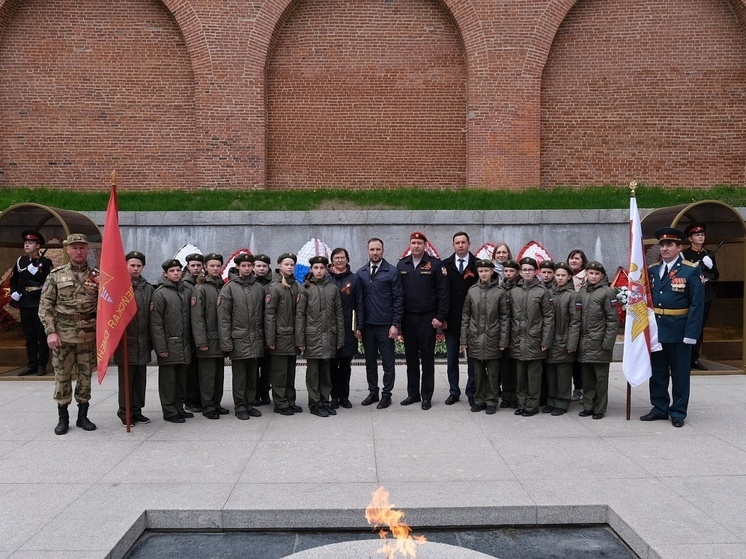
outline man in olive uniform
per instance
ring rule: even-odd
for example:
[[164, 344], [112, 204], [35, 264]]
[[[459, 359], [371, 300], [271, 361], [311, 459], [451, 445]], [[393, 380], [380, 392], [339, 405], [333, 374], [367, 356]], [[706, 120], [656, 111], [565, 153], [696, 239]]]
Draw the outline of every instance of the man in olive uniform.
[[47, 344], [51, 350], [55, 377], [54, 399], [57, 403], [59, 419], [54, 431], [58, 435], [64, 435], [69, 429], [68, 406], [72, 399], [72, 378], [76, 377], [75, 398], [78, 403], [78, 415], [76, 426], [86, 431], [96, 430], [96, 426], [87, 417], [91, 392], [91, 378], [96, 365], [96, 316], [98, 292], [98, 271], [88, 266], [89, 243], [86, 235], [75, 233], [69, 235], [63, 244], [69, 257], [69, 263], [51, 271], [43, 287], [39, 310], [39, 315], [47, 337]]
[[704, 248], [706, 228], [706, 224], [702, 222], [696, 222], [690, 224], [685, 230], [685, 234], [692, 245], [681, 253], [686, 260], [699, 264], [704, 283], [704, 300], [702, 328], [696, 344], [692, 347], [691, 364], [691, 369], [702, 370], [708, 370], [699, 360], [701, 347], [703, 340], [704, 328], [708, 320], [712, 303], [716, 296], [715, 290], [711, 282], [719, 280], [719, 272], [716, 264], [714, 251], [709, 251]]
[[[202, 411], [198, 369], [198, 361], [193, 347], [191, 358], [187, 366], [186, 376], [185, 393], [181, 396], [184, 401], [184, 408], [190, 412], [198, 413]], [[203, 255], [199, 253], [191, 253], [186, 256], [186, 266], [182, 273], [181, 282], [187, 284], [192, 291], [196, 287], [197, 279], [203, 275], [204, 259]]]
[[[253, 404], [254, 406], [263, 405], [267, 405], [271, 403], [270, 393], [271, 387], [271, 357], [268, 351], [264, 355], [259, 361], [259, 369], [256, 393], [256, 397]], [[257, 282], [266, 292], [272, 280], [271, 260], [268, 255], [261, 253], [255, 255], [254, 267], [253, 272]]]
[[27, 229], [22, 232], [23, 244], [25, 254], [17, 259], [10, 281], [12, 306], [19, 309], [22, 329], [26, 339], [27, 367], [17, 375], [22, 376], [35, 373], [39, 376], [44, 376], [49, 358], [49, 351], [43, 326], [40, 320], [38, 311], [39, 307], [42, 287], [52, 268], [52, 262], [40, 254], [39, 248], [44, 244], [44, 239], [38, 231]]

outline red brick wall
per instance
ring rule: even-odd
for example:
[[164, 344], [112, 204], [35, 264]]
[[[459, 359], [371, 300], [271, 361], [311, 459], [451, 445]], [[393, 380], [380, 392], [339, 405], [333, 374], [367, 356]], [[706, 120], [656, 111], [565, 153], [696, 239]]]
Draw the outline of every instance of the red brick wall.
[[723, 183], [744, 185], [746, 162], [746, 11], [743, 0], [339, 0], [259, 0], [253, 3], [234, 0], [0, 0], [0, 186], [41, 185], [94, 189], [105, 188], [112, 169], [118, 169], [121, 189], [188, 188], [278, 188], [398, 186], [520, 188], [532, 186], [626, 184], [632, 177], [651, 184], [705, 186]]

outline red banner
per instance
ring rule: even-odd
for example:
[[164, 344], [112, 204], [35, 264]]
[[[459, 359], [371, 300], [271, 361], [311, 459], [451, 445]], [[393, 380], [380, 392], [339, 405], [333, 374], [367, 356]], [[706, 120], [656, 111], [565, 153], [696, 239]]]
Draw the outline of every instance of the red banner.
[[100, 263], [99, 294], [97, 309], [96, 342], [97, 346], [98, 374], [99, 384], [104, 380], [109, 361], [121, 339], [128, 324], [136, 314], [137, 308], [132, 285], [125, 260], [118, 220], [118, 210], [115, 183], [112, 188], [106, 214]]

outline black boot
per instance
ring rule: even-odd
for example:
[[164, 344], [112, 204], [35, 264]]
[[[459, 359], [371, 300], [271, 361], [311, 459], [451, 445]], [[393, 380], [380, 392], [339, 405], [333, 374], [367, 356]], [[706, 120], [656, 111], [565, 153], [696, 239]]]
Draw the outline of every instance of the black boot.
[[69, 428], [69, 420], [68, 405], [58, 406], [58, 412], [59, 418], [58, 423], [54, 430], [56, 435], [62, 435], [66, 434]]
[[89, 403], [79, 403], [78, 406], [79, 407], [78, 416], [76, 423], [76, 426], [81, 428], [86, 431], [92, 431], [96, 429], [96, 425], [90, 421], [87, 417], [88, 407], [89, 409]]

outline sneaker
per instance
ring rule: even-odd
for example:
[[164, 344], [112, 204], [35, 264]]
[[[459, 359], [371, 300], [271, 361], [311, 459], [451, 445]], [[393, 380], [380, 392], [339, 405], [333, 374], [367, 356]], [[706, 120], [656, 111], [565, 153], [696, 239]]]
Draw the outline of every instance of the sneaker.
[[577, 402], [581, 401], [583, 397], [583, 393], [582, 389], [577, 389], [572, 392], [571, 398], [571, 402]]
[[133, 422], [142, 423], [142, 424], [146, 424], [150, 423], [150, 419], [140, 413], [132, 416], [132, 418]]
[[[126, 417], [120, 417], [120, 418], [122, 425], [126, 427], [127, 425], [126, 421]], [[131, 419], [130, 427], [131, 427], [135, 426], [137, 422], [133, 416]]]

